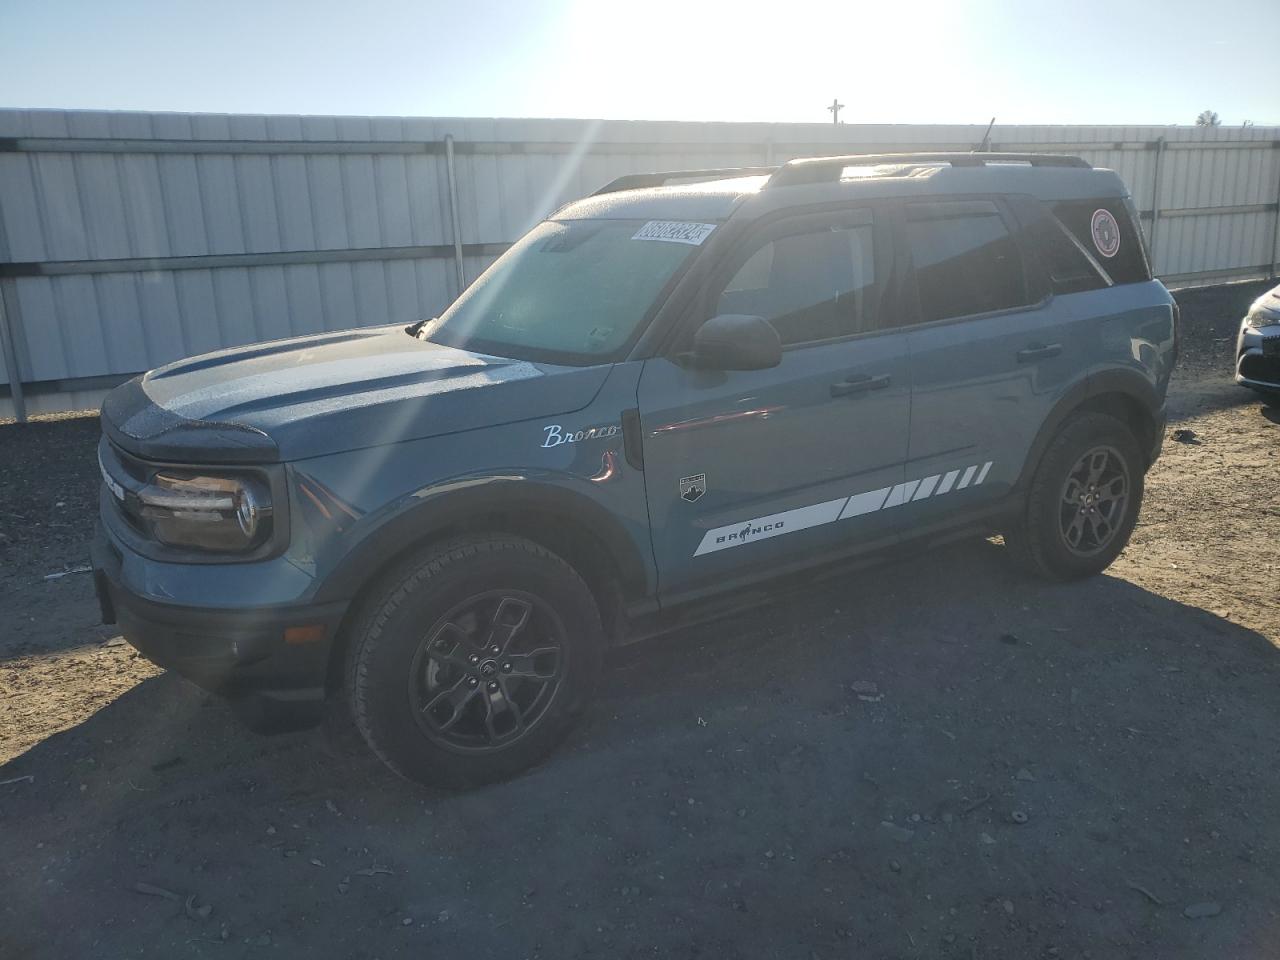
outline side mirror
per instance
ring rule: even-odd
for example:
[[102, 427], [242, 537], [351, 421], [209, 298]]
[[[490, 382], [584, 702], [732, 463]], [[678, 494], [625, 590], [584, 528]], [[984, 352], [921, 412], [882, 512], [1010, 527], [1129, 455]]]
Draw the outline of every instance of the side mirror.
[[752, 315], [722, 314], [708, 320], [696, 331], [691, 359], [698, 367], [727, 370], [755, 370], [776, 367], [781, 361], [781, 340], [775, 328], [764, 318]]

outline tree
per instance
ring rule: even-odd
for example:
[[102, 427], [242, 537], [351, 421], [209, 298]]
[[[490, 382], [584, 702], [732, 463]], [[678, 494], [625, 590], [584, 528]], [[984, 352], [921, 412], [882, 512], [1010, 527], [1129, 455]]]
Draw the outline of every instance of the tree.
[[1195, 123], [1198, 126], [1215, 127], [1220, 125], [1220, 120], [1219, 116], [1215, 111], [1209, 110], [1204, 110], [1197, 117]]

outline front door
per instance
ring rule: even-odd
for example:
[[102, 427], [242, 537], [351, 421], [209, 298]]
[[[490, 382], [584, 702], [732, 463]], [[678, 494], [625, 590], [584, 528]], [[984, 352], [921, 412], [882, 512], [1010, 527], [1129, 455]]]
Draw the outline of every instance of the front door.
[[665, 356], [647, 361], [638, 388], [650, 522], [662, 597], [699, 591], [818, 554], [884, 538], [892, 526], [892, 511], [883, 509], [901, 483], [909, 429], [910, 382], [906, 332], [887, 328], [896, 303], [887, 282], [892, 255], [887, 226], [870, 207], [775, 221], [744, 240], [712, 279], [691, 326], [717, 313], [755, 314], [771, 321], [785, 346], [779, 366], [757, 371], [704, 370]]

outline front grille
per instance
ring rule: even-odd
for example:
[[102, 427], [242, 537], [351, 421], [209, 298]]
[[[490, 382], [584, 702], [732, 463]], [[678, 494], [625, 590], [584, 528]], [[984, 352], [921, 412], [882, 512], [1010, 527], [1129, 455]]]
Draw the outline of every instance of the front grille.
[[1280, 385], [1280, 356], [1266, 357], [1255, 354], [1247, 354], [1240, 360], [1239, 372], [1242, 377], [1251, 380]]
[[148, 476], [146, 467], [134, 457], [104, 439], [99, 449], [99, 462], [105, 484], [110, 492], [110, 498], [118, 514], [139, 534], [149, 535], [148, 527], [140, 515], [140, 503], [134, 491], [147, 482]]

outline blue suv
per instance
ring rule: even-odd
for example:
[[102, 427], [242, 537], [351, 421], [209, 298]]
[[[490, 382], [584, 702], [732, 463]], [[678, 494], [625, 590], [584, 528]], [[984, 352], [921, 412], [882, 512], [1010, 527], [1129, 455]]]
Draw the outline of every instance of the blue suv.
[[101, 522], [93, 559], [103, 612], [145, 656], [231, 698], [254, 727], [271, 728], [320, 720], [324, 703], [344, 704], [367, 744], [399, 774], [455, 787], [508, 777], [547, 755], [588, 702], [606, 649], [725, 608], [726, 591], [899, 545], [998, 533], [1026, 568], [1068, 580], [1101, 572], [1122, 550], [1138, 517], [1145, 473], [1161, 450], [1166, 390], [1176, 358], [1176, 305], [1150, 271], [1134, 207], [1119, 176], [1072, 157], [988, 154], [921, 154], [800, 159], [776, 167], [627, 176], [564, 208], [523, 237], [437, 318], [230, 349], [164, 366], [118, 387], [103, 404]]

